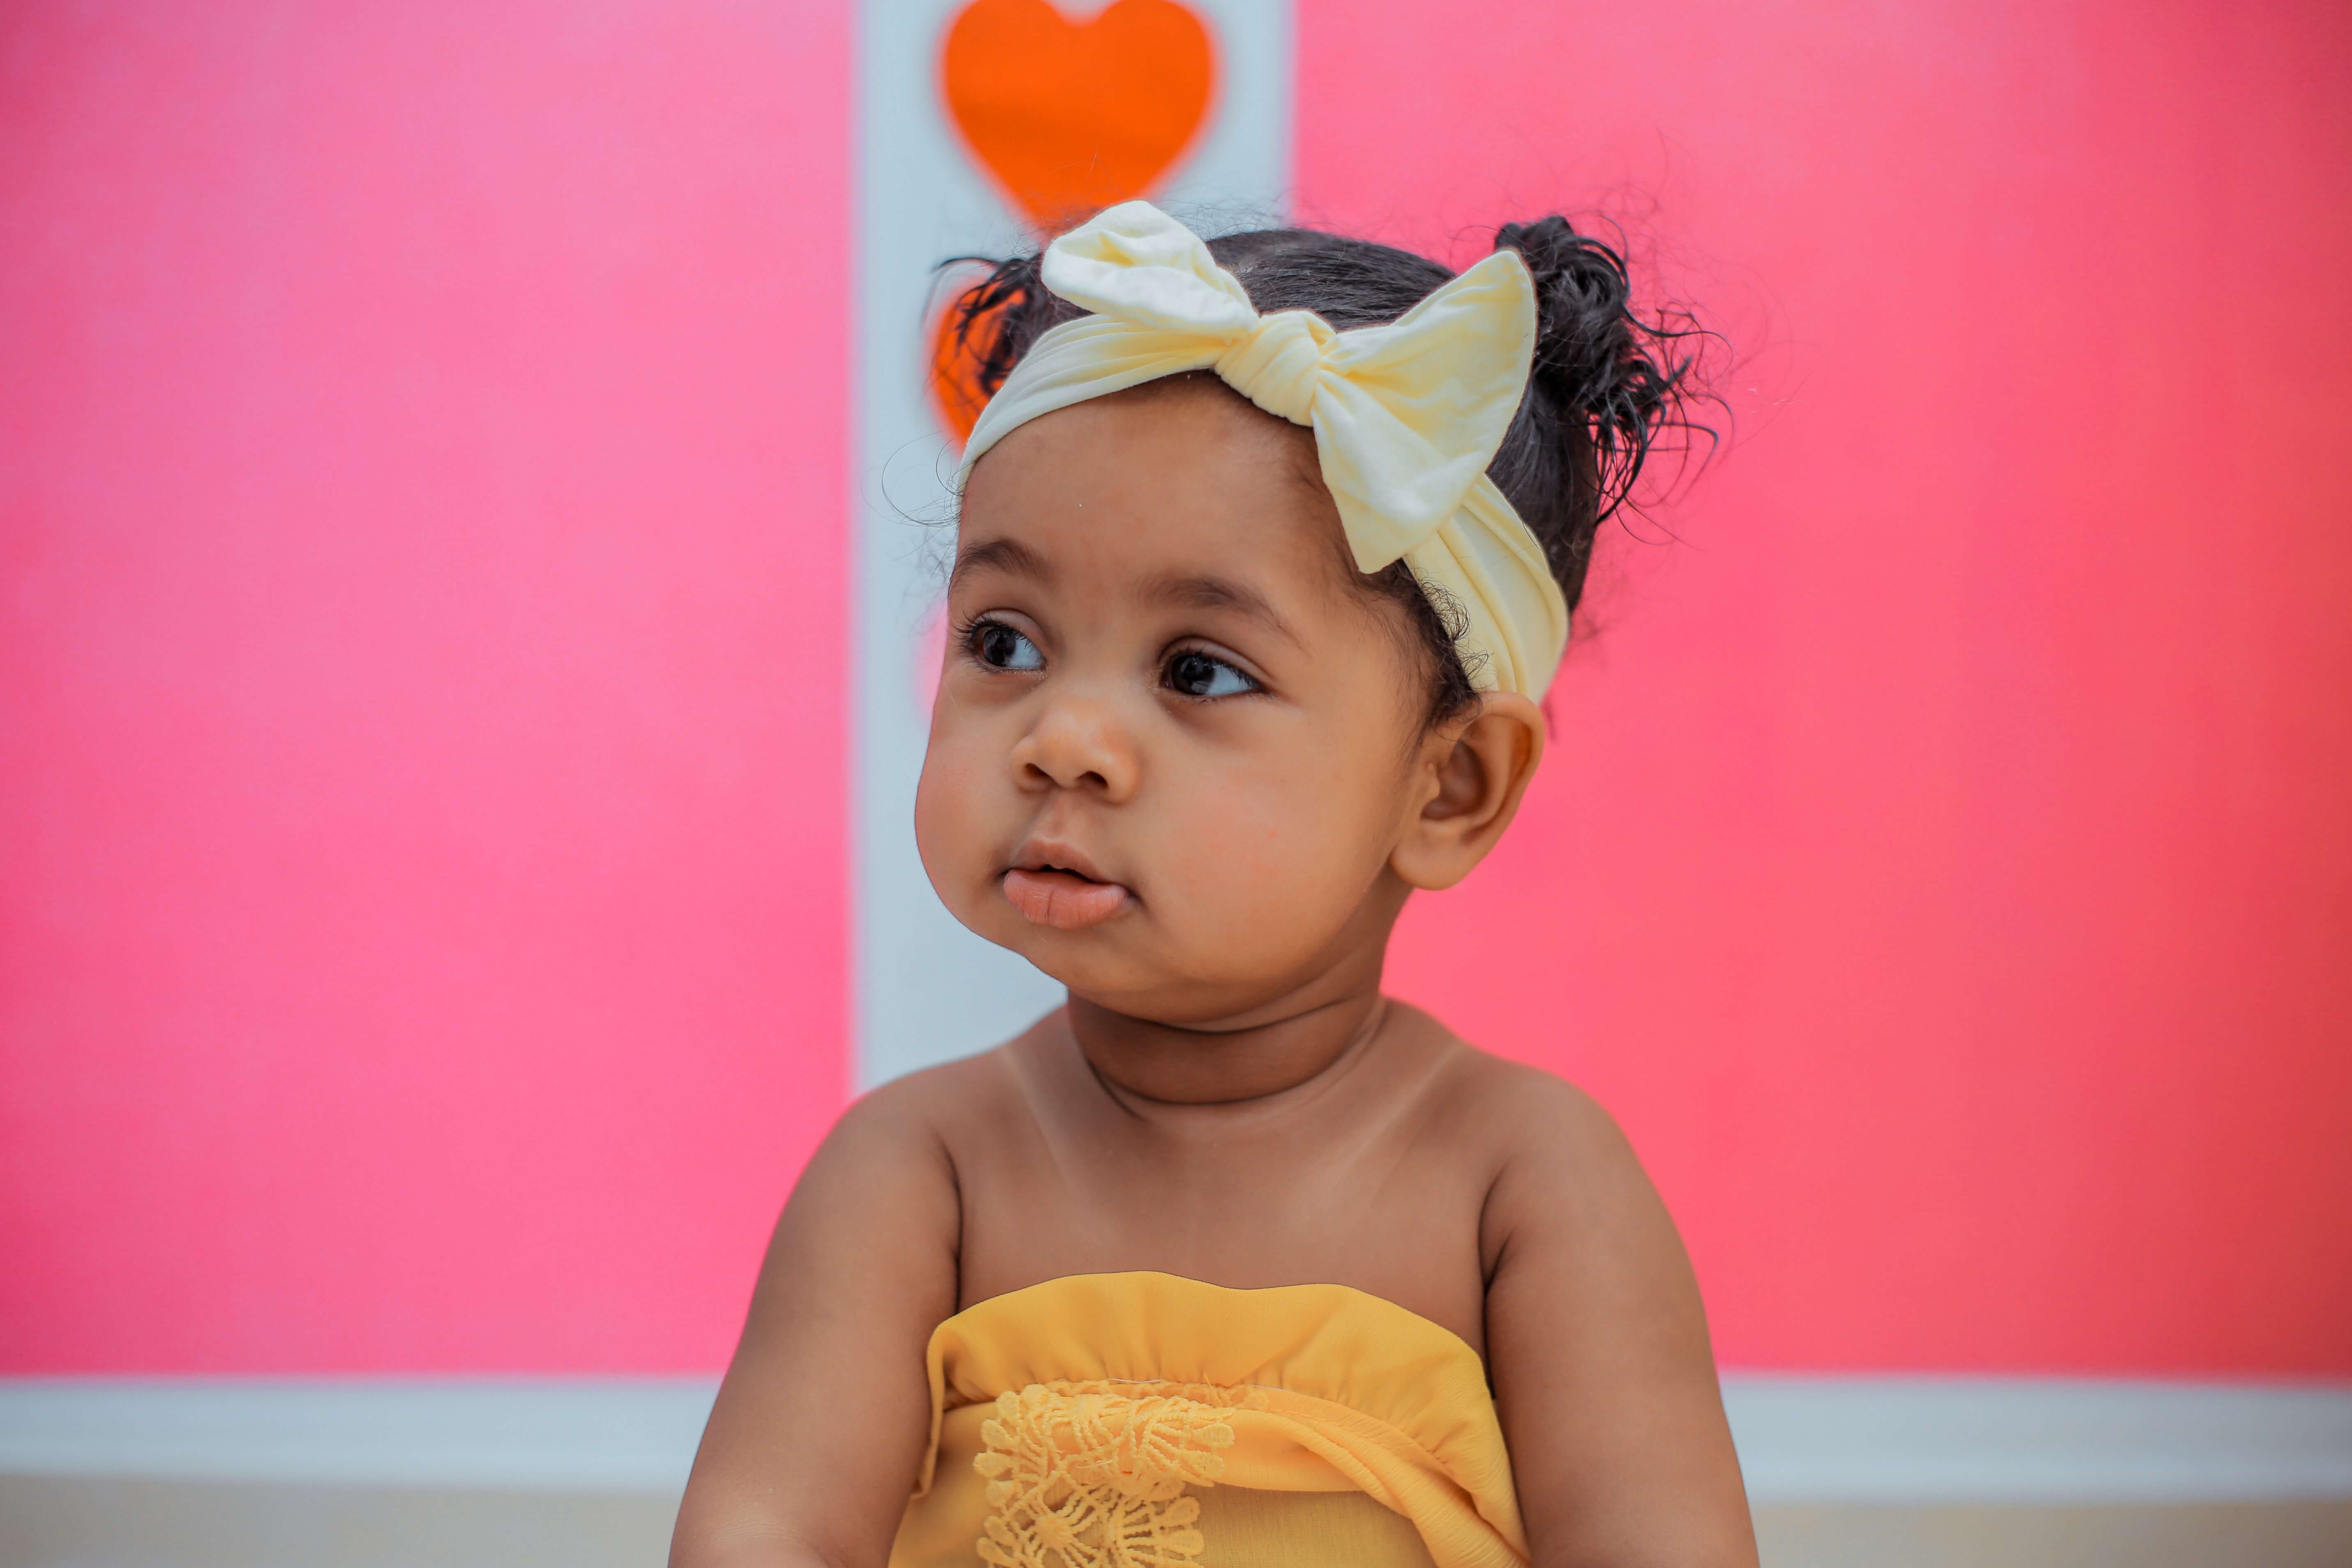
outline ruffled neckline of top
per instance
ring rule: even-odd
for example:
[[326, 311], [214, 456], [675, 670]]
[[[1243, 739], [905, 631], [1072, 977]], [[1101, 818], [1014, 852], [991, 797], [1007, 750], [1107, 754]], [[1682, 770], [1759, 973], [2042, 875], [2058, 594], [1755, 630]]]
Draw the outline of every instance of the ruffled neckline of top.
[[1328, 1282], [1241, 1289], [1153, 1270], [1065, 1276], [976, 1302], [938, 1325], [928, 1346], [934, 1451], [944, 1413], [1034, 1384], [1097, 1383], [1190, 1384], [1286, 1391], [1339, 1405], [1392, 1429], [1425, 1451], [1474, 1494], [1510, 1495], [1510, 1464], [1479, 1352], [1456, 1333], [1382, 1297]]

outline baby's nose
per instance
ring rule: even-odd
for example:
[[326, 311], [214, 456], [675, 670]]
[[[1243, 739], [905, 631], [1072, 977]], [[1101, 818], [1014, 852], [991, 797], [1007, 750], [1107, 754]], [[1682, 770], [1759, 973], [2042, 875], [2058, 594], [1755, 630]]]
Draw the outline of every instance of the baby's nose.
[[1050, 703], [1013, 749], [1011, 759], [1025, 787], [1077, 789], [1097, 793], [1114, 804], [1131, 796], [1139, 775], [1139, 759], [1129, 732], [1111, 706], [1073, 695]]

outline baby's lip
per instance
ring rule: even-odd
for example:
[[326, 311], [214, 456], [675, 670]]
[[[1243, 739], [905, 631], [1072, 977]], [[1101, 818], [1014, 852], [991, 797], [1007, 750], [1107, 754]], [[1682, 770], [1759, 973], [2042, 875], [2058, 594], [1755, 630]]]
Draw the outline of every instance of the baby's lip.
[[1035, 872], [1054, 870], [1067, 872], [1088, 882], [1108, 883], [1116, 882], [1096, 862], [1076, 847], [1054, 840], [1034, 839], [1025, 844], [1011, 862], [1008, 869]]
[[1002, 886], [1008, 901], [1030, 922], [1065, 931], [1083, 930], [1111, 919], [1131, 903], [1133, 895], [1126, 886], [1104, 878], [1092, 861], [1070, 847], [1055, 844], [1028, 845], [1003, 876]]

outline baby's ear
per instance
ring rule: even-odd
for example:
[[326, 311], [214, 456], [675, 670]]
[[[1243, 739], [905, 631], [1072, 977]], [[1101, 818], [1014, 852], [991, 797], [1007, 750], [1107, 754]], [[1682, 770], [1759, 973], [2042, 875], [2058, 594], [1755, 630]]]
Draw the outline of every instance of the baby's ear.
[[1517, 693], [1488, 692], [1471, 719], [1440, 726], [1423, 741], [1414, 778], [1422, 804], [1391, 858], [1391, 868], [1410, 887], [1431, 890], [1452, 887], [1475, 868], [1508, 827], [1547, 746], [1547, 727], [1539, 707]]

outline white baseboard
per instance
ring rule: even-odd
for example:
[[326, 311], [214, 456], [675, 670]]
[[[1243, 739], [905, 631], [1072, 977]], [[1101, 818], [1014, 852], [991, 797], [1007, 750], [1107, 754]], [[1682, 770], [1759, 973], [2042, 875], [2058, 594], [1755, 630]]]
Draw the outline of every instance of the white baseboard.
[[2252, 1501], [2352, 1498], [2352, 1386], [2019, 1378], [1749, 1376], [1726, 1378], [1725, 1396], [1752, 1500], [1759, 1502], [1956, 1502], [2116, 1503]]
[[[1759, 1503], [2137, 1503], [2352, 1499], [2352, 1387], [1999, 1378], [1733, 1376], [1725, 1392], [1752, 1499]], [[66, 1378], [0, 1380], [0, 1475], [672, 1495], [680, 1490], [716, 1385], [709, 1379], [254, 1378]]]
[[0, 1379], [0, 1474], [68, 1477], [676, 1495], [681, 1490], [717, 1386], [712, 1378], [189, 1378]]

